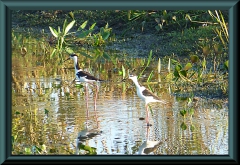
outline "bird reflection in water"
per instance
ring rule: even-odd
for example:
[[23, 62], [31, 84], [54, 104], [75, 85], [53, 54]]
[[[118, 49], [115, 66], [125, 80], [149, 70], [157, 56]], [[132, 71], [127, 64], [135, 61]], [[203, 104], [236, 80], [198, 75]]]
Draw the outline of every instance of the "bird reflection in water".
[[147, 155], [157, 150], [158, 148], [163, 142], [159, 141], [150, 141], [149, 132], [150, 127], [145, 128], [147, 129], [146, 132], [146, 141], [144, 141], [140, 147], [139, 146], [138, 153], [140, 155]]

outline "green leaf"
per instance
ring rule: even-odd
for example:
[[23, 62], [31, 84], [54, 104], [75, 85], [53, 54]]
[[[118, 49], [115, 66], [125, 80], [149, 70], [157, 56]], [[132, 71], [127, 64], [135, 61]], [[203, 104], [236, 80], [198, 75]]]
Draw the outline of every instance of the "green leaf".
[[188, 20], [192, 21], [190, 15], [188, 14], [186, 14], [185, 19]]
[[199, 57], [196, 55], [191, 55], [190, 58], [191, 62], [194, 63], [198, 62], [199, 61]]
[[63, 33], [65, 33], [65, 31], [67, 24], [67, 19], [64, 20], [63, 29]]
[[94, 30], [94, 28], [96, 24], [97, 23], [93, 23], [89, 29], [90, 30]]
[[86, 21], [81, 25], [80, 26], [78, 29], [78, 30], [82, 30], [85, 29], [86, 25], [87, 25], [88, 21]]
[[16, 116], [17, 115], [21, 113], [18, 111], [15, 112]]
[[179, 64], [175, 66], [175, 70], [178, 71], [180, 71], [182, 68], [183, 67]]
[[42, 149], [36, 146], [35, 147], [39, 154], [40, 153], [42, 152]]
[[123, 75], [123, 73], [120, 69], [118, 72], [118, 75]]
[[227, 71], [229, 67], [229, 60], [226, 60], [228, 61], [224, 62], [224, 66]]
[[167, 11], [165, 9], [163, 12], [164, 17], [165, 16], [167, 15]]
[[176, 69], [173, 73], [173, 75], [176, 77], [174, 78], [179, 78], [180, 76], [178, 71]]
[[49, 110], [45, 109], [45, 114], [48, 114], [49, 112]]
[[186, 130], [187, 129], [187, 125], [183, 122], [182, 122], [181, 126], [180, 126], [182, 130]]
[[195, 130], [195, 126], [194, 125], [190, 125], [190, 130], [193, 131]]
[[108, 23], [105, 25], [105, 29], [108, 29], [109, 24]]
[[192, 64], [191, 63], [187, 63], [184, 68], [185, 71], [186, 69], [186, 71], [192, 68]]
[[103, 52], [103, 57], [108, 60], [111, 60], [111, 58], [107, 53]]
[[27, 154], [30, 154], [31, 153], [31, 149], [28, 147], [24, 149]]
[[100, 29], [100, 33], [103, 39], [104, 40], [108, 39], [108, 38], [110, 35], [110, 30], [108, 29], [104, 29], [102, 26]]
[[81, 84], [75, 84], [75, 87], [79, 89], [83, 88], [84, 86]]
[[171, 59], [171, 63], [174, 65], [179, 64], [179, 62], [173, 59]]
[[183, 70], [182, 70], [180, 71], [179, 72], [180, 76], [183, 75], [181, 76], [187, 77], [187, 71]]
[[194, 109], [192, 108], [190, 109], [189, 110], [189, 114], [192, 115], [194, 114]]
[[49, 26], [49, 28], [51, 32], [54, 37], [58, 38], [58, 32], [53, 28]]
[[74, 20], [70, 23], [69, 23], [64, 31], [64, 34], [65, 36], [68, 32], [73, 26], [75, 22], [75, 20]]
[[41, 145], [42, 152], [43, 151], [47, 150], [46, 149], [46, 145], [45, 144]]
[[79, 148], [83, 150], [88, 151], [91, 153], [95, 152], [96, 150], [96, 148], [92, 147], [82, 144], [81, 145], [80, 143]]
[[182, 116], [185, 116], [187, 112], [185, 109], [183, 110], [181, 110], [180, 113]]
[[93, 30], [87, 30], [82, 32], [77, 36], [80, 38], [84, 38], [90, 34]]
[[73, 12], [69, 12], [68, 15], [73, 19], [74, 19], [74, 15]]

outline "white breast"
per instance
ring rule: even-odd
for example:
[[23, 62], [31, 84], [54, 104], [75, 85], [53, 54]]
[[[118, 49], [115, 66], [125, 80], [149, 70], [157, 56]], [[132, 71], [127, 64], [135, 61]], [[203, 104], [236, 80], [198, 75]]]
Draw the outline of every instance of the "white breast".
[[141, 99], [145, 101], [145, 97], [146, 98], [142, 93], [142, 91], [146, 89], [145, 87], [141, 86], [141, 87], [137, 89], [137, 94]]

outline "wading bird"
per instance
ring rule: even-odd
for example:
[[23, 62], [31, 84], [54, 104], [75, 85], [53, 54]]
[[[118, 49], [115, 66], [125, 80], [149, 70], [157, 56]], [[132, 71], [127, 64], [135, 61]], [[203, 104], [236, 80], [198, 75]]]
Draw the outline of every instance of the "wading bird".
[[129, 79], [131, 79], [134, 83], [136, 87], [138, 97], [139, 97], [144, 101], [145, 101], [146, 117], [147, 126], [152, 126], [149, 123], [149, 115], [148, 104], [152, 102], [159, 102], [165, 104], [169, 104], [168, 102], [164, 101], [157, 96], [149, 90], [143, 86], [140, 86], [139, 82], [138, 84], [137, 76], [133, 75], [129, 75]]
[[80, 82], [84, 82], [86, 86], [86, 99], [87, 109], [88, 107], [88, 84], [90, 84], [94, 86], [95, 86], [96, 90], [96, 96], [95, 94], [94, 104], [95, 108], [94, 108], [96, 111], [96, 102], [98, 91], [98, 85], [93, 83], [96, 82], [104, 81], [100, 79], [96, 77], [95, 77], [89, 73], [85, 71], [82, 70], [79, 66], [78, 60], [78, 56], [74, 53], [72, 54], [71, 54], [69, 58], [66, 60], [64, 61], [70, 60], [68, 59], [73, 59], [74, 63], [75, 73], [76, 78], [72, 81], [75, 81], [75, 79], [79, 80]]

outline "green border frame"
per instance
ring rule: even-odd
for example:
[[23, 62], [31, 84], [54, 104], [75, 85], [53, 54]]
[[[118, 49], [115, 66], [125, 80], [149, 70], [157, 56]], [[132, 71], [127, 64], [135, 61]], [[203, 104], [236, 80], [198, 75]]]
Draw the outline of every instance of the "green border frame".
[[[237, 40], [238, 27], [237, 9], [238, 0], [187, 0], [183, 1], [177, 0], [153, 0], [147, 1], [135, 0], [83, 0], [79, 1], [75, 0], [58, 1], [50, 0], [0, 0], [0, 70], [1, 74], [0, 89], [0, 135], [0, 164], [15, 163], [22, 162], [35, 164], [39, 162], [52, 162], [60, 164], [75, 162], [81, 163], [93, 161], [106, 161], [110, 162], [121, 161], [132, 161], [140, 163], [151, 163], [151, 161], [155, 161], [163, 163], [178, 163], [183, 161], [187, 163], [197, 163], [204, 162], [221, 164], [226, 163], [238, 164], [237, 150], [238, 152], [237, 144], [238, 140], [237, 117], [237, 89], [238, 85], [236, 77], [237, 75], [237, 47], [239, 47]], [[69, 10], [84, 9], [88, 10], [93, 9], [104, 9], [102, 10], [115, 9], [121, 10], [126, 9], [156, 9], [187, 10], [212, 9], [229, 10], [229, 30], [230, 34], [229, 55], [229, 122], [229, 155], [219, 156], [164, 156], [111, 156], [100, 155], [96, 156], [11, 156], [11, 74], [11, 10], [30, 10], [64, 9]]]

